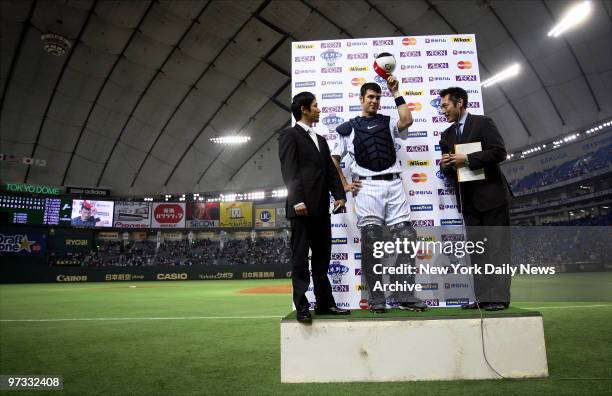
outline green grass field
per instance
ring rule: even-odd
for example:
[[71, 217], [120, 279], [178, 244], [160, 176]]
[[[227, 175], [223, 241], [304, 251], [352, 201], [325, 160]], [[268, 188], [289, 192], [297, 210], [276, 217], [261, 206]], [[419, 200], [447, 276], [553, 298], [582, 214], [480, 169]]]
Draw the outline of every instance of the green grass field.
[[[280, 384], [280, 320], [289, 312], [290, 294], [243, 294], [240, 290], [268, 285], [290, 284], [288, 280], [244, 281], [207, 281], [2, 285], [0, 289], [0, 374], [55, 374], [64, 376], [64, 393], [77, 395], [92, 394], [136, 395], [213, 394], [475, 394], [612, 394], [612, 273], [585, 273], [581, 274], [559, 274], [552, 277], [515, 277], [513, 283], [513, 306], [537, 310], [543, 313], [550, 378], [538, 380], [496, 380], [474, 381], [325, 384]], [[567, 297], [561, 290], [574, 290], [573, 297]], [[589, 299], [580, 300], [578, 290]]]

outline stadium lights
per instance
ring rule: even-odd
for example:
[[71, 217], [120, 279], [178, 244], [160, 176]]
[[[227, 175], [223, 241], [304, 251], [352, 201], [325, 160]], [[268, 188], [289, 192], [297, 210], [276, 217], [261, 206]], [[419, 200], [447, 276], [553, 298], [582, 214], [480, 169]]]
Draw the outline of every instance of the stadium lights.
[[545, 145], [544, 146], [540, 146], [534, 147], [530, 149], [522, 151], [522, 153], [521, 153], [523, 156], [534, 153], [535, 152], [540, 151], [547, 146], [545, 146]]
[[151, 197], [145, 197], [144, 200], [146, 202], [152, 202], [153, 200], [153, 198]]
[[548, 32], [548, 37], [557, 37], [566, 31], [579, 24], [587, 18], [591, 11], [591, 1], [584, 1], [578, 4], [577, 4], [570, 9], [561, 20], [558, 24], [554, 26], [552, 30]]
[[246, 199], [249, 200], [260, 200], [265, 198], [265, 193], [262, 191], [257, 191], [255, 192], [251, 192], [246, 195]]
[[288, 193], [287, 189], [281, 189], [277, 190], [273, 190], [272, 193], [272, 197], [275, 198], [280, 198], [285, 197], [289, 194]]
[[486, 88], [496, 83], [511, 77], [517, 76], [520, 71], [520, 64], [516, 63], [484, 81], [483, 81], [481, 85]]
[[608, 121], [597, 126], [591, 128], [586, 131], [586, 134], [589, 134], [597, 132], [602, 130], [605, 128], [612, 126], [612, 121]]
[[220, 199], [221, 197], [222, 202], [232, 202], [236, 201], [237, 194], [235, 193], [231, 193], [229, 194], [220, 194]]
[[[609, 121], [604, 121], [600, 124], [592, 127], [581, 132], [574, 133], [563, 138], [558, 139], [551, 142], [547, 144], [543, 144], [540, 146], [536, 146], [520, 151], [520, 158], [524, 158], [528, 155], [546, 149], [550, 150], [555, 149], [566, 143], [572, 142], [584, 134], [589, 135], [600, 132], [609, 128], [612, 127], [612, 120], [607, 120]], [[514, 158], [515, 154], [508, 154], [506, 159], [509, 160]], [[518, 155], [519, 153], [515, 153]]]
[[223, 137], [218, 137], [210, 138], [210, 141], [214, 143], [221, 144], [227, 144], [231, 145], [236, 144], [242, 144], [247, 142], [251, 139], [250, 138], [249, 136], [221, 136]]

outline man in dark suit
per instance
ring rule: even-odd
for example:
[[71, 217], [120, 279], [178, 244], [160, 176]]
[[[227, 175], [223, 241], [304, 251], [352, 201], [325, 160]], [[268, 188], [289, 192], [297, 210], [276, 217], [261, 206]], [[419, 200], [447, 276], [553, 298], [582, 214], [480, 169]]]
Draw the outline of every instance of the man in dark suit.
[[311, 262], [313, 284], [317, 305], [315, 314], [350, 314], [348, 310], [337, 308], [332, 294], [330, 282], [327, 275], [331, 253], [331, 226], [329, 210], [329, 191], [335, 198], [334, 208], [346, 204], [346, 195], [330, 155], [330, 151], [326, 140], [314, 132], [311, 125], [319, 121], [319, 110], [315, 96], [309, 92], [301, 92], [293, 98], [291, 109], [297, 122], [295, 126], [281, 131], [279, 139], [279, 152], [282, 176], [288, 191], [286, 214], [291, 223], [292, 268], [293, 299], [296, 309], [298, 322], [310, 322], [312, 318], [309, 312], [309, 303], [305, 295], [310, 282], [308, 259], [309, 247], [312, 251]]
[[[498, 268], [503, 264], [510, 264], [509, 207], [511, 192], [499, 165], [507, 156], [504, 142], [494, 122], [489, 117], [469, 114], [466, 109], [468, 101], [467, 91], [458, 87], [452, 87], [440, 91], [441, 102], [440, 106], [449, 122], [454, 123], [441, 134], [440, 146], [443, 156], [440, 169], [455, 187], [458, 204], [466, 226], [468, 240], [486, 240], [485, 251], [482, 255], [472, 255], [472, 261], [482, 267], [486, 263], [491, 263]], [[499, 310], [507, 308], [510, 300], [510, 275], [486, 274], [474, 274], [475, 303], [464, 305], [465, 309], [483, 308], [489, 310]], [[471, 170], [484, 169], [485, 179], [458, 183], [456, 170], [461, 167], [467, 167]], [[455, 144], [481, 142], [482, 151], [465, 154], [455, 154]]]

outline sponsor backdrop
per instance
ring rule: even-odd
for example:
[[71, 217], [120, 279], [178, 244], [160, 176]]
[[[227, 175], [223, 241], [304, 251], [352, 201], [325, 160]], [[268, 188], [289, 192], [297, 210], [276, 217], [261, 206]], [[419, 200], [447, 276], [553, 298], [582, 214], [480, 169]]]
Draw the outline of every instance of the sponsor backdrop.
[[[326, 138], [332, 149], [336, 139], [335, 128], [343, 122], [360, 115], [359, 88], [363, 83], [371, 81], [379, 83], [383, 89], [381, 103], [381, 113], [397, 117], [396, 107], [384, 80], [374, 73], [372, 65], [376, 55], [386, 51], [394, 55], [397, 63], [394, 75], [399, 79], [401, 92], [411, 109], [414, 120], [408, 139], [396, 141], [395, 147], [403, 168], [402, 176], [412, 213], [411, 218], [421, 238], [427, 240], [450, 240], [462, 238], [462, 220], [457, 211], [454, 192], [439, 170], [440, 148], [440, 133], [450, 125], [439, 109], [439, 90], [451, 86], [461, 86], [469, 93], [468, 108], [472, 114], [483, 114], [475, 35], [444, 35], [440, 36], [394, 37], [323, 41], [294, 42], [292, 48], [292, 95], [305, 90], [312, 92], [317, 96], [322, 118], [314, 130]], [[360, 308], [360, 253], [359, 232], [356, 228], [352, 197], [349, 197], [347, 213], [332, 216], [333, 238], [330, 277], [337, 301], [342, 307]], [[441, 276], [418, 275], [416, 280], [429, 290], [417, 294], [433, 306], [457, 305], [472, 297], [471, 280], [466, 276], [454, 276], [451, 280]], [[450, 258], [421, 252], [416, 263], [448, 265]], [[346, 156], [342, 165], [346, 175], [350, 165]], [[314, 300], [313, 294], [309, 293], [309, 299]]]
[[149, 228], [151, 223], [152, 204], [148, 202], [115, 202], [114, 219], [114, 227], [119, 228]]

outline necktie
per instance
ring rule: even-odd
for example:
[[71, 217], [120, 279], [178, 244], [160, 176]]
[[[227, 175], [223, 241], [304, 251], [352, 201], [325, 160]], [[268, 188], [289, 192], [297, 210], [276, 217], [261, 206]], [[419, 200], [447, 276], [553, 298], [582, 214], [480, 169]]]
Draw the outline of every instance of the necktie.
[[312, 129], [310, 129], [308, 130], [309, 136], [313, 141], [317, 149], [317, 150], [321, 151], [319, 149], [318, 140], [316, 135]]
[[462, 123], [457, 123], [456, 126], [456, 136], [458, 141], [460, 141], [462, 136], [462, 132], [460, 126], [461, 128]]

